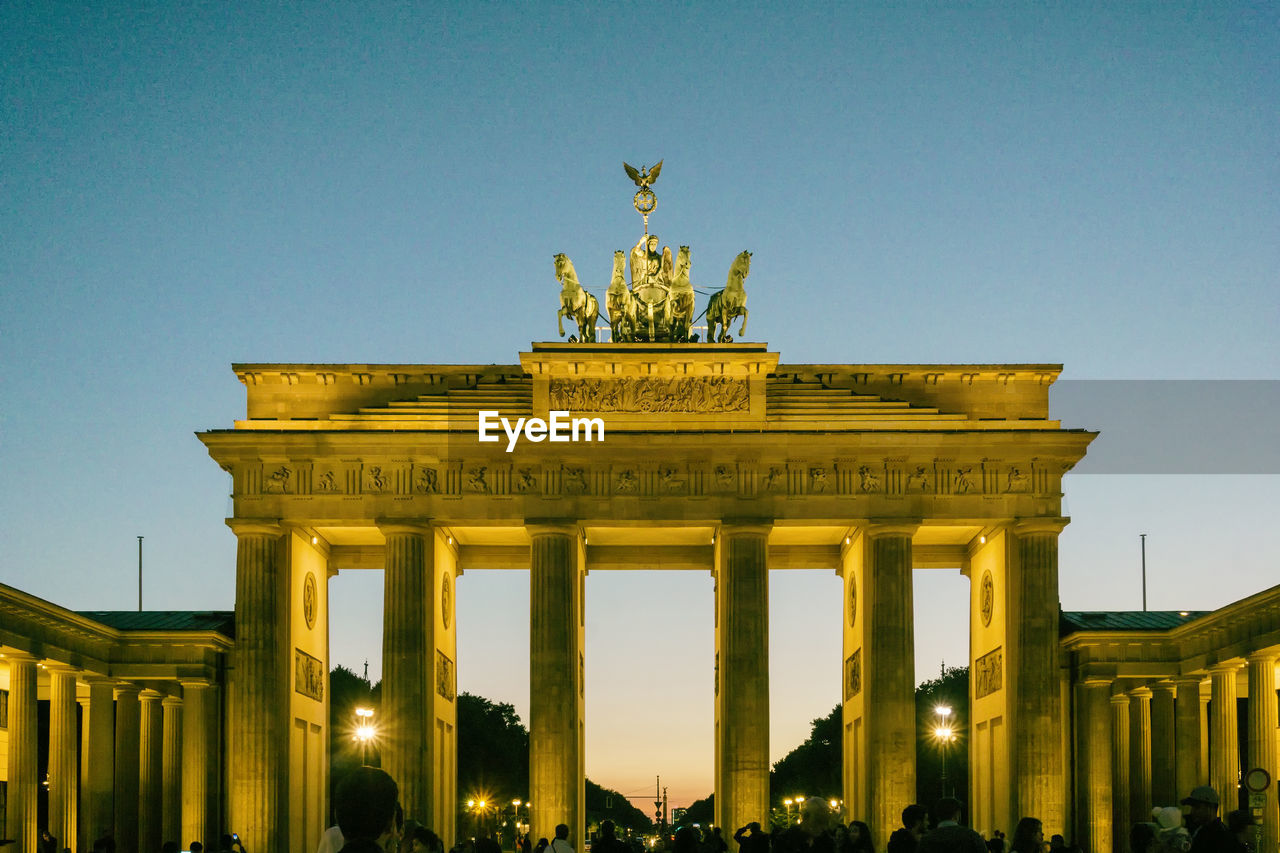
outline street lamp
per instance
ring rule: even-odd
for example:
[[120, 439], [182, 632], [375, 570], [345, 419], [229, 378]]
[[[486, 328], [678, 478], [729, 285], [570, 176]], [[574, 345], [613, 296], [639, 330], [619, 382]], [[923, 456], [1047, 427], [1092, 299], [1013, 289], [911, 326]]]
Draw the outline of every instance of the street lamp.
[[793, 799], [789, 798], [784, 798], [783, 803], [786, 810], [786, 823], [789, 828], [792, 822], [791, 819], [791, 808], [793, 804]]
[[941, 765], [940, 782], [942, 796], [947, 796], [946, 773], [946, 760], [949, 745], [956, 740], [956, 733], [951, 720], [952, 710], [949, 706], [939, 705], [934, 708], [937, 719], [933, 732], [933, 737], [938, 744], [941, 755]]
[[361, 744], [362, 756], [362, 765], [367, 765], [367, 751], [369, 744], [376, 736], [376, 731], [372, 719], [374, 713], [373, 709], [357, 707], [355, 713], [357, 717], [354, 738]]

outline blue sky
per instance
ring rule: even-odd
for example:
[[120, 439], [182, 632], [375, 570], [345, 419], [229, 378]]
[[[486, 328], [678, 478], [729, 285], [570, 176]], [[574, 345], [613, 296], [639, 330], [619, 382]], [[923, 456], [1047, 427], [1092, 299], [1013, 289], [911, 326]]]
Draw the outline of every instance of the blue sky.
[[[512, 362], [529, 341], [555, 339], [553, 253], [568, 252], [587, 286], [603, 295], [614, 249], [634, 244], [640, 226], [620, 164], [665, 161], [652, 228], [665, 243], [691, 245], [695, 286], [718, 289], [736, 252], [752, 249], [750, 339], [766, 341], [788, 362], [1056, 362], [1070, 379], [1280, 379], [1280, 156], [1280, 9], [1269, 3], [643, 4], [13, 4], [0, 6], [0, 394], [0, 581], [82, 610], [134, 607], [136, 535], [146, 535], [148, 607], [231, 608], [235, 541], [223, 524], [229, 485], [192, 433], [227, 426], [243, 411], [243, 390], [228, 367], [233, 361]], [[1147, 532], [1152, 607], [1214, 607], [1272, 585], [1277, 575], [1275, 464], [1256, 476], [1072, 474], [1066, 487], [1073, 523], [1062, 536], [1062, 603], [1069, 609], [1138, 607], [1137, 533]], [[710, 790], [710, 579], [636, 574], [590, 578], [589, 775], [627, 792], [662, 772], [679, 800]], [[784, 754], [838, 698], [837, 618], [812, 620], [835, 576], [790, 573], [773, 581], [774, 754]], [[470, 574], [459, 582], [460, 686], [527, 708], [527, 589], [522, 578]], [[965, 657], [964, 630], [948, 603], [968, 588], [955, 573], [928, 572], [917, 586], [919, 674]], [[336, 661], [377, 665], [380, 579], [373, 573], [333, 581], [352, 602], [352, 620], [333, 634]], [[1249, 416], [1275, 424], [1273, 408]]]

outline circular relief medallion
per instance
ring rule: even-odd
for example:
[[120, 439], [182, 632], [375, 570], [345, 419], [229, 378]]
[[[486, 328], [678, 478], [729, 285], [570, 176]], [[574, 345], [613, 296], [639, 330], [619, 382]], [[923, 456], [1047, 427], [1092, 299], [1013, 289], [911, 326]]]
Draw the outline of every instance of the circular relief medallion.
[[313, 629], [316, 619], [317, 597], [317, 588], [314, 573], [308, 572], [304, 580], [302, 601], [304, 618], [308, 629]]
[[850, 575], [849, 584], [848, 613], [849, 625], [854, 627], [857, 613], [857, 593], [856, 580], [855, 576]]
[[646, 188], [637, 192], [634, 197], [633, 203], [638, 212], [645, 213], [649, 213], [656, 207], [656, 195], [650, 190]]
[[994, 602], [994, 585], [990, 570], [984, 572], [981, 582], [980, 595], [981, 593], [981, 601], [980, 603], [982, 620], [984, 627], [989, 626], [992, 618]]
[[441, 612], [443, 625], [446, 629], [450, 626], [451, 618], [452, 596], [450, 574], [443, 574], [441, 589]]

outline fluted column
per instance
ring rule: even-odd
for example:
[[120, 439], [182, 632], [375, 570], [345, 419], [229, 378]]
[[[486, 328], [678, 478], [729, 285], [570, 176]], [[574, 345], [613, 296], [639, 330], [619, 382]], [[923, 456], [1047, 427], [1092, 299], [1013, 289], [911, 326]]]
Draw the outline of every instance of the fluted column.
[[37, 833], [38, 755], [36, 659], [31, 655], [18, 651], [6, 651], [4, 659], [8, 663], [10, 680], [8, 707], [9, 715], [7, 771], [7, 833], [16, 843], [12, 849], [16, 853], [37, 853]]
[[1152, 691], [1144, 686], [1131, 690], [1129, 710], [1130, 732], [1129, 742], [1130, 756], [1130, 787], [1128, 792], [1131, 815], [1148, 816], [1151, 810], [1151, 705]]
[[277, 524], [234, 520], [228, 522], [237, 535], [237, 566], [235, 620], [236, 640], [232, 656], [234, 669], [230, 683], [228, 802], [230, 828], [239, 834], [250, 851], [284, 850], [286, 846], [287, 787], [284, 783], [289, 738], [288, 719], [289, 695], [294, 678], [287, 668], [287, 571], [281, 560], [281, 530]]
[[117, 684], [115, 689], [116, 711], [115, 717], [114, 836], [118, 850], [139, 850], [139, 815], [140, 727], [139, 686], [125, 682]]
[[1080, 722], [1078, 733], [1078, 749], [1082, 770], [1079, 786], [1084, 801], [1076, 835], [1077, 839], [1088, 839], [1087, 849], [1091, 851], [1110, 851], [1112, 847], [1112, 751], [1109, 703], [1111, 680], [1104, 678], [1088, 678], [1078, 687]]
[[216, 788], [212, 778], [213, 730], [215, 707], [210, 683], [202, 679], [182, 681], [183, 697], [182, 756], [181, 782], [182, 796], [180, 842], [186, 850], [192, 841], [199, 841], [210, 849], [216, 842], [216, 828], [211, 826], [217, 808], [213, 805]]
[[1210, 748], [1210, 784], [1218, 793], [1220, 800], [1220, 816], [1237, 808], [1239, 793], [1238, 787], [1240, 775], [1237, 706], [1237, 672], [1240, 667], [1235, 661], [1211, 667]]
[[870, 800], [870, 823], [878, 834], [876, 846], [883, 846], [892, 827], [899, 824], [903, 804], [916, 801], [916, 753], [914, 687], [914, 620], [912, 574], [912, 537], [918, 525], [873, 524], [866, 529], [868, 544], [864, 572], [867, 588], [863, 595], [867, 606], [864, 675], [867, 715], [867, 757]]
[[717, 649], [717, 758], [715, 799], [718, 823], [735, 828], [754, 821], [766, 823], [769, 813], [769, 700], [767, 539], [771, 524], [725, 524], [720, 528], [716, 564]]
[[434, 684], [430, 677], [435, 665], [430, 639], [433, 621], [434, 533], [428, 525], [379, 525], [385, 537], [384, 604], [382, 640], [383, 656], [383, 681], [379, 724], [382, 767], [399, 783], [400, 801], [408, 814], [425, 814], [432, 801], [429, 744], [433, 735], [426, 717]]
[[1178, 794], [1176, 783], [1175, 686], [1172, 682], [1163, 682], [1153, 686], [1150, 706], [1151, 730], [1151, 793], [1153, 806], [1177, 805], [1185, 794]]
[[162, 780], [163, 760], [162, 747], [162, 694], [153, 689], [145, 689], [140, 694], [141, 736], [139, 754], [139, 841], [141, 850], [158, 850], [163, 841], [161, 837], [161, 824], [163, 797]]
[[77, 731], [76, 668], [51, 663], [46, 666], [50, 676], [48, 783], [49, 832], [59, 840], [60, 846], [77, 849], [78, 816], [77, 805], [79, 763]]
[[1113, 826], [1125, 834], [1115, 840], [1117, 849], [1127, 845], [1127, 833], [1130, 822], [1129, 796], [1130, 784], [1130, 698], [1124, 694], [1111, 695], [1112, 723], [1112, 796]]
[[1010, 582], [1014, 598], [1016, 653], [1011, 663], [1015, 728], [1011, 732], [1015, 752], [1010, 765], [1016, 777], [1017, 802], [1014, 814], [1035, 815], [1042, 820], [1046, 835], [1063, 832], [1066, 812], [1064, 773], [1062, 704], [1060, 695], [1059, 642], [1058, 537], [1065, 521], [1047, 518], [1022, 521], [1013, 527], [1017, 546], [1017, 574]]
[[1175, 765], [1175, 789], [1178, 802], [1197, 786], [1203, 784], [1204, 775], [1200, 763], [1201, 752], [1200, 701], [1200, 679], [1195, 677], [1186, 677], [1175, 680], [1176, 691], [1174, 715]]
[[1280, 764], [1276, 758], [1279, 747], [1277, 736], [1278, 717], [1275, 670], [1278, 656], [1274, 649], [1248, 655], [1249, 723], [1249, 760], [1252, 767], [1260, 767], [1266, 770], [1272, 782], [1267, 789], [1261, 829], [1261, 838], [1258, 849], [1264, 851], [1275, 851], [1280, 843], [1280, 826], [1278, 820], [1277, 785], [1275, 781], [1280, 775]]
[[83, 733], [85, 742], [81, 808], [85, 811], [83, 847], [87, 847], [113, 827], [114, 821], [114, 785], [115, 733], [114, 684], [110, 679], [100, 676], [86, 677], [89, 689]]
[[161, 831], [162, 843], [177, 842], [185, 849], [181, 836], [182, 768], [182, 699], [175, 696], [166, 696], [162, 701], [163, 730], [162, 739], [162, 798]]
[[532, 524], [527, 526], [531, 541], [530, 700], [530, 798], [533, 803], [530, 819], [535, 837], [553, 837], [554, 826], [562, 822], [570, 826], [570, 842], [578, 849], [586, 846], [583, 835], [585, 826], [582, 716], [584, 705], [583, 669], [585, 665], [582, 638], [583, 613], [580, 592], [582, 577], [577, 528], [570, 524]]

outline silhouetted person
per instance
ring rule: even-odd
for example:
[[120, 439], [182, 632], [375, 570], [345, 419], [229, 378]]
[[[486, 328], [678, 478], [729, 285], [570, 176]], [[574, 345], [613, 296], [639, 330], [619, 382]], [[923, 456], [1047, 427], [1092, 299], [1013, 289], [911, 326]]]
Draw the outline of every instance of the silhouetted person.
[[1039, 819], [1032, 817], [1022, 817], [1015, 828], [1010, 845], [1010, 853], [1043, 853], [1044, 849], [1043, 824]]
[[887, 849], [888, 853], [914, 853], [918, 848], [919, 842], [924, 833], [927, 821], [928, 812], [924, 806], [917, 804], [911, 804], [902, 810], [901, 817], [902, 827], [894, 831], [890, 837]]
[[175, 841], [168, 841], [163, 843], [161, 850], [161, 853], [181, 853], [180, 845]]
[[1190, 806], [1187, 823], [1191, 836], [1191, 853], [1215, 853], [1231, 849], [1231, 837], [1227, 828], [1218, 817], [1219, 803], [1218, 793], [1211, 786], [1198, 786], [1191, 791], [1190, 795], [1182, 800], [1182, 805]]
[[734, 832], [733, 840], [739, 844], [739, 853], [768, 853], [770, 846], [770, 836], [762, 831], [761, 826], [758, 822], [752, 822]]
[[555, 834], [548, 848], [549, 853], [574, 853], [574, 849], [569, 843], [568, 839], [569, 831], [569, 827], [564, 824], [560, 824], [555, 827]]
[[603, 820], [600, 825], [600, 837], [591, 845], [591, 853], [629, 853], [629, 848], [621, 841], [617, 839], [615, 825], [612, 820]]
[[987, 844], [977, 832], [960, 824], [961, 804], [954, 798], [948, 797], [940, 800], [936, 807], [938, 822], [934, 829], [921, 839], [918, 849], [921, 853], [987, 853], [988, 849]]
[[335, 795], [335, 813], [345, 841], [342, 853], [381, 853], [387, 840], [395, 837], [398, 800], [398, 786], [388, 774], [380, 769], [365, 766], [351, 770], [338, 786]]

